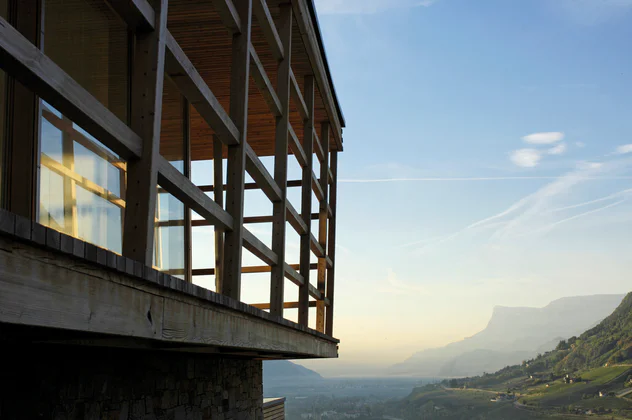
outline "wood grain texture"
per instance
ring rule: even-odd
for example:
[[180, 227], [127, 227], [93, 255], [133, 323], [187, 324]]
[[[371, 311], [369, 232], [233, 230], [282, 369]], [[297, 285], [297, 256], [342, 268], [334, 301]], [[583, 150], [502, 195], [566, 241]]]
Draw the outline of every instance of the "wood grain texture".
[[[252, 0], [241, 0], [237, 5], [236, 11], [241, 21], [241, 32], [233, 34], [232, 40], [231, 55], [232, 62], [230, 76], [230, 103], [229, 114], [240, 133], [239, 145], [228, 146], [226, 206], [227, 212], [232, 216], [235, 229], [225, 232], [224, 251], [224, 258], [221, 290], [223, 294], [239, 301], [241, 294], [241, 271], [242, 249], [244, 242], [245, 230], [243, 226], [244, 200], [244, 190], [246, 167], [249, 87], [250, 69], [250, 51], [252, 23]], [[254, 243], [250, 241], [249, 245], [255, 247]]]
[[[0, 322], [27, 326], [48, 327], [51, 331], [68, 330], [109, 335], [123, 345], [138, 338], [149, 339], [166, 345], [181, 344], [183, 348], [190, 345], [217, 346], [223, 347], [223, 352], [229, 354], [240, 349], [259, 352], [264, 355], [293, 355], [297, 357], [337, 357], [337, 341], [301, 327], [289, 321], [274, 318], [260, 310], [166, 275], [138, 277], [115, 271], [54, 251], [18, 242], [0, 234]], [[147, 267], [141, 272], [154, 271]]]
[[285, 269], [283, 263], [285, 260], [286, 232], [287, 192], [288, 150], [288, 135], [290, 124], [290, 81], [292, 50], [292, 24], [293, 20], [291, 7], [286, 4], [280, 7], [279, 28], [279, 34], [283, 46], [284, 58], [279, 64], [277, 74], [277, 91], [281, 105], [282, 116], [276, 119], [274, 153], [275, 159], [274, 178], [281, 191], [281, 200], [273, 204], [272, 249], [281, 263], [272, 267], [270, 291], [270, 313], [277, 316], [283, 316]]
[[303, 168], [302, 173], [301, 205], [301, 217], [306, 226], [306, 230], [300, 237], [300, 273], [304, 280], [304, 284], [299, 287], [299, 303], [298, 320], [299, 324], [307, 326], [309, 313], [309, 292], [311, 251], [310, 247], [311, 233], [311, 221], [312, 193], [311, 188], [313, 176], [314, 111], [315, 89], [315, 85], [313, 76], [306, 76], [304, 83], [304, 97], [307, 113], [307, 117], [304, 122], [303, 127], [303, 147], [306, 158], [306, 164]]
[[154, 237], [154, 225], [156, 209], [158, 172], [157, 163], [159, 157], [165, 58], [165, 42], [167, 22], [167, 8], [168, 0], [160, 0], [155, 11], [155, 31], [137, 34], [132, 77], [131, 125], [134, 130], [143, 140], [140, 158], [129, 160], [127, 167], [127, 191], [123, 237], [123, 255], [141, 262], [150, 267], [153, 261]]

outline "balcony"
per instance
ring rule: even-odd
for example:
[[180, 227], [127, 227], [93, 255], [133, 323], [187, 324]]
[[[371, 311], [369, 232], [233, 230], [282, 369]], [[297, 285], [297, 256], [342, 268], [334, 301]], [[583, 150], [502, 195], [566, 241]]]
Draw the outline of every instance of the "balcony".
[[[22, 338], [20, 327], [32, 328], [31, 340], [228, 354], [258, 358], [337, 357], [337, 340], [333, 338], [337, 167], [344, 123], [328, 71], [312, 3], [255, 0], [242, 2], [170, 0], [168, 10], [154, 9], [147, 1], [111, 2], [111, 9], [98, 0], [85, 1], [99, 12], [73, 10], [60, 1], [34, 13], [20, 9], [15, 13], [19, 18], [0, 17], [0, 63], [9, 81], [22, 83], [7, 98], [6, 109], [22, 109], [11, 116], [9, 175], [5, 210], [0, 215], [0, 304], [0, 320], [9, 337]], [[48, 43], [43, 48], [27, 19], [45, 19]], [[66, 40], [77, 36], [85, 40], [74, 52]], [[75, 30], [71, 24], [92, 16], [96, 21]], [[269, 284], [265, 293], [254, 295], [252, 283]], [[293, 254], [287, 244], [296, 244]]]

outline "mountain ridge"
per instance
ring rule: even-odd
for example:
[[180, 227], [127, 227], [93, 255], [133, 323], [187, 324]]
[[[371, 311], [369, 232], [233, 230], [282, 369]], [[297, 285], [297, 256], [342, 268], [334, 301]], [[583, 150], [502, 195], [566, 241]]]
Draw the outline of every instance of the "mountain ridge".
[[[561, 338], [577, 335], [594, 326], [614, 311], [625, 296], [616, 294], [574, 296], [559, 298], [542, 307], [511, 307], [500, 305], [494, 307], [491, 318], [484, 329], [469, 337], [442, 347], [423, 350], [415, 353], [401, 363], [394, 365], [390, 373], [426, 376], [468, 376], [497, 370], [509, 364], [518, 363], [522, 360], [554, 348]], [[488, 349], [489, 360], [478, 357], [483, 353], [469, 353]], [[467, 359], [478, 361], [468, 364]], [[458, 357], [465, 357], [459, 362]]]

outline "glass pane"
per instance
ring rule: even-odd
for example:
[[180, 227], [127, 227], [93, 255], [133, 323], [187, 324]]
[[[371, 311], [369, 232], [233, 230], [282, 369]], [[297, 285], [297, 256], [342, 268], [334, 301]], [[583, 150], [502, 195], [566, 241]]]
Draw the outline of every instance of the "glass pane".
[[101, 0], [46, 0], [45, 17], [45, 53], [58, 65], [122, 120], [126, 122], [128, 118], [129, 87], [128, 82], [128, 32], [125, 24], [110, 8], [107, 3]]
[[125, 163], [115, 154], [43, 100], [41, 106], [40, 145], [41, 149], [40, 166], [39, 222], [52, 228], [94, 244], [120, 253], [122, 246], [122, 228], [124, 204], [125, 178]]
[[157, 196], [156, 215], [156, 222], [154, 254], [154, 266], [158, 269], [166, 272], [179, 278], [184, 279], [185, 260], [184, 249], [185, 251], [184, 236], [184, 205], [174, 197], [163, 189], [159, 187]]

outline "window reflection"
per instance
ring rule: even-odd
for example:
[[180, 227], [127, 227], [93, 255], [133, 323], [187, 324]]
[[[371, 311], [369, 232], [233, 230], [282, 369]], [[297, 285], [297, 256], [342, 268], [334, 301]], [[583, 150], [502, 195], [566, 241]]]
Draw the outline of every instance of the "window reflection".
[[156, 223], [154, 257], [154, 266], [160, 270], [166, 272], [184, 280], [185, 258], [184, 217], [184, 205], [165, 190], [159, 187], [158, 191], [156, 207]]
[[126, 165], [118, 156], [43, 100], [41, 106], [41, 117], [39, 222], [57, 230], [119, 253], [122, 247], [122, 227], [124, 207], [125, 175]]

